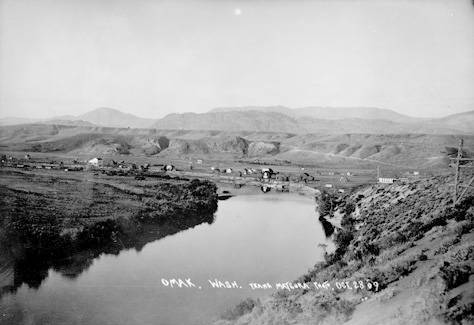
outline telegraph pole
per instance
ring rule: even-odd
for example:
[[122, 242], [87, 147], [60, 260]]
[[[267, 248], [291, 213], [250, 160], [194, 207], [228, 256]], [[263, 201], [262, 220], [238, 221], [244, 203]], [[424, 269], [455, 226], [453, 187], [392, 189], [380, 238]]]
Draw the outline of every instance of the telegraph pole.
[[457, 201], [458, 191], [458, 187], [460, 167], [460, 161], [462, 158], [463, 139], [460, 139], [459, 142], [458, 151], [456, 160], [455, 165], [455, 169], [454, 188], [454, 194], [453, 199], [454, 205], [455, 205]]
[[[453, 206], [460, 202], [462, 197], [469, 191], [467, 190], [474, 188], [472, 185], [474, 181], [474, 176], [469, 180], [467, 184], [460, 184], [461, 174], [461, 168], [474, 168], [474, 165], [471, 163], [474, 162], [474, 158], [463, 158], [463, 139], [460, 139], [458, 149], [457, 158], [450, 158], [455, 160], [455, 176], [454, 180], [453, 201]], [[464, 187], [464, 191], [459, 194], [459, 189]], [[462, 162], [466, 162], [466, 164], [462, 164]]]

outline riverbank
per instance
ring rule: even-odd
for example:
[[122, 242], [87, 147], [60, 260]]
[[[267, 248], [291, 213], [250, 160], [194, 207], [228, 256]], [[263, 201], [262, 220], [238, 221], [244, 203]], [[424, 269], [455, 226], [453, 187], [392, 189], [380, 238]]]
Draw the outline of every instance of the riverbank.
[[[436, 177], [398, 185], [387, 185], [379, 184], [366, 187], [333, 202], [341, 218], [340, 229], [331, 217], [326, 218], [336, 226], [334, 241], [337, 248], [332, 254], [326, 254], [325, 262], [316, 264], [314, 268], [294, 282], [311, 284], [310, 289], [281, 290], [266, 299], [245, 301], [224, 315], [216, 324], [412, 324], [467, 324], [473, 321], [474, 249], [473, 221], [474, 216], [473, 197], [468, 197], [453, 210], [449, 177]], [[322, 214], [328, 214], [324, 204], [319, 204]], [[314, 283], [324, 284], [317, 288]]]
[[[0, 177], [0, 215], [2, 215], [0, 234], [1, 257], [4, 265], [11, 265], [0, 273], [1, 286], [3, 290], [12, 291], [24, 282], [34, 286], [40, 283], [49, 267], [69, 270], [65, 273], [77, 273], [89, 265], [93, 258], [104, 252], [117, 254], [121, 249], [135, 247], [138, 251], [148, 242], [204, 222], [213, 223], [213, 215], [217, 208], [217, 186], [209, 181], [163, 178], [143, 181], [128, 177], [103, 177], [89, 173], [69, 173], [49, 171], [27, 172], [2, 169]], [[15, 273], [15, 279], [11, 279], [11, 272]]]

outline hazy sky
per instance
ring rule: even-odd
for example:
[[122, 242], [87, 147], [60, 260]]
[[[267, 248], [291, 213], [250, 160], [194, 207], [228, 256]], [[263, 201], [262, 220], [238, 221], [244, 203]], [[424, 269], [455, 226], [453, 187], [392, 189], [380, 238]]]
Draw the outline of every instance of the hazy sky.
[[416, 116], [438, 116], [474, 109], [474, 7], [471, 0], [403, 0], [395, 1], [373, 0], [360, 1], [248, 0], [157, 1], [147, 0], [0, 0], [0, 116], [41, 117], [82, 113], [97, 107], [112, 107], [144, 117], [161, 117], [172, 112], [203, 112], [218, 106], [268, 105], [305, 106], [377, 106]]

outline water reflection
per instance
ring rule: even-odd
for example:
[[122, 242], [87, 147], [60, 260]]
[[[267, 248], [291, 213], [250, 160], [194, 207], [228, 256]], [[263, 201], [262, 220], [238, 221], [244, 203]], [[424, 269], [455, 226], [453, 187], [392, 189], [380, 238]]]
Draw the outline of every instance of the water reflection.
[[30, 288], [37, 289], [48, 275], [48, 271], [51, 269], [68, 278], [73, 279], [89, 268], [92, 264], [94, 259], [103, 253], [111, 255], [118, 255], [123, 249], [133, 249], [138, 252], [148, 243], [177, 233], [196, 226], [203, 223], [212, 224], [214, 221], [214, 214], [206, 214], [208, 215], [191, 216], [161, 223], [156, 225], [146, 224], [142, 225], [143, 229], [138, 236], [130, 237], [119, 239], [112, 244], [103, 247], [82, 251], [66, 258], [58, 259], [50, 259], [43, 254], [32, 253], [23, 247], [5, 247], [5, 245], [0, 246], [0, 298], [2, 294], [15, 292], [21, 285], [25, 284]]
[[[210, 324], [215, 317], [247, 297], [257, 298], [269, 295], [269, 291], [252, 290], [247, 286], [249, 282], [268, 283], [284, 282], [296, 279], [324, 257], [318, 244], [326, 242], [324, 232], [318, 220], [313, 199], [299, 195], [269, 193], [264, 195], [236, 196], [220, 202], [216, 217], [208, 216], [206, 220], [198, 220], [149, 228], [133, 243], [123, 243], [134, 249], [126, 249], [118, 244], [105, 250], [87, 252], [47, 265], [17, 260], [12, 263], [14, 293], [4, 295], [0, 301], [0, 313], [8, 316], [8, 324], [112, 324], [116, 325], [135, 324]], [[202, 290], [168, 288], [161, 285], [161, 279], [189, 278], [196, 284], [202, 285]], [[237, 282], [243, 286], [237, 290], [213, 289], [206, 285], [209, 279], [215, 278]]]

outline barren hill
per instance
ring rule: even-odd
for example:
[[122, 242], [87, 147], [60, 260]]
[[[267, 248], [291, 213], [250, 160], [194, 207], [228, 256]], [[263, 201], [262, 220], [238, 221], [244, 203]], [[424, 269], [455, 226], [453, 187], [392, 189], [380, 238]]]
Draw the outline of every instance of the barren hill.
[[138, 117], [132, 114], [125, 113], [113, 108], [98, 108], [83, 114], [75, 116], [71, 115], [60, 116], [43, 119], [31, 119], [10, 117], [0, 119], [0, 126], [25, 124], [30, 123], [73, 125], [93, 125], [109, 127], [136, 128], [149, 128], [154, 123], [155, 119], [150, 119]]
[[177, 114], [171, 114], [155, 122], [152, 127], [159, 129], [174, 129], [197, 130], [241, 131], [266, 132], [295, 132], [299, 126], [296, 120], [286, 115], [279, 113], [270, 113], [254, 111], [244, 112], [234, 111], [232, 112], [212, 113], [197, 114], [193, 113]]
[[[288, 161], [294, 163], [314, 165], [321, 164], [383, 164], [396, 166], [426, 168], [447, 167], [448, 163], [445, 147], [457, 147], [459, 136], [451, 135], [411, 134], [297, 134], [285, 132], [256, 132], [188, 130], [164, 130], [113, 128], [89, 126], [54, 125], [34, 124], [30, 125], [9, 126], [0, 128], [0, 145], [3, 151], [49, 152], [79, 155], [121, 155], [125, 154], [174, 158], [193, 157], [211, 157], [257, 158], [269, 161]], [[474, 136], [464, 136], [466, 152], [474, 152]]]
[[311, 117], [317, 119], [330, 120], [353, 119], [382, 120], [397, 122], [412, 122], [420, 120], [420, 119], [397, 113], [393, 110], [371, 107], [312, 107], [294, 108], [294, 109], [283, 106], [266, 106], [262, 107], [254, 106], [243, 106], [241, 107], [228, 107], [216, 108], [210, 111], [214, 113], [238, 111], [242, 112], [251, 111], [259, 111], [269, 113], [279, 113], [294, 117]]
[[80, 115], [75, 119], [87, 121], [97, 125], [111, 127], [119, 127], [142, 128], [146, 128], [150, 127], [153, 122], [151, 119], [141, 118], [131, 114], [124, 113], [118, 110], [110, 108], [98, 108], [96, 109], [81, 115]]
[[159, 129], [210, 130], [229, 131], [288, 132], [301, 134], [306, 133], [323, 133], [330, 134], [353, 133], [388, 134], [413, 133], [446, 134], [472, 134], [474, 127], [474, 114], [470, 112], [438, 119], [420, 119], [402, 115], [392, 111], [372, 108], [348, 109], [318, 108], [288, 109], [283, 106], [258, 108], [254, 107], [223, 108], [200, 114], [193, 113], [177, 114], [171, 114], [155, 122], [151, 127]]
[[206, 113], [192, 113], [170, 114], [160, 119], [153, 119], [143, 118], [114, 109], [108, 108], [99, 108], [78, 116], [61, 116], [48, 119], [36, 120], [9, 118], [0, 119], [0, 125], [11, 125], [25, 123], [33, 123], [73, 125], [94, 125], [106, 127], [167, 129], [239, 132], [282, 132], [302, 134], [309, 133], [342, 134], [348, 133], [373, 134], [404, 134], [408, 133], [431, 134], [473, 134], [474, 126], [474, 111], [452, 115], [441, 118], [416, 118], [401, 114], [391, 110], [367, 107], [309, 107], [292, 109], [282, 106], [271, 106], [265, 107], [253, 106], [239, 107], [218, 108]]

